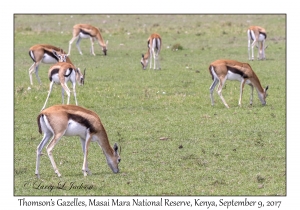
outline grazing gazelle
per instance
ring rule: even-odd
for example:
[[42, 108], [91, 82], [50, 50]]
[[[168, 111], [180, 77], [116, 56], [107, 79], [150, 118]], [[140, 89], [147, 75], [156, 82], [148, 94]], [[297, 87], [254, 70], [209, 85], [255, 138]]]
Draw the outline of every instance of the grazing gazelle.
[[160, 35], [156, 33], [152, 33], [154, 34], [151, 34], [147, 41], [148, 45], [148, 49], [146, 54], [144, 55], [143, 53], [142, 56], [141, 63], [144, 70], [146, 69], [148, 64], [150, 58], [150, 70], [152, 67], [152, 57], [154, 61], [154, 64], [153, 69], [161, 69], [159, 59], [159, 55], [161, 48], [162, 44], [162, 40]]
[[84, 69], [84, 74], [81, 73], [79, 68], [75, 68], [72, 64], [64, 62], [58, 62], [50, 67], [48, 74], [50, 82], [50, 85], [47, 98], [42, 109], [43, 110], [44, 109], [46, 105], [54, 84], [60, 84], [62, 87], [62, 102], [64, 105], [64, 91], [66, 92], [68, 97], [67, 102], [67, 104], [69, 104], [70, 98], [70, 90], [67, 85], [67, 81], [71, 81], [76, 105], [78, 105], [76, 95], [76, 80], [80, 86], [84, 84], [85, 75], [85, 71]]
[[91, 173], [88, 167], [88, 163], [87, 159], [90, 142], [97, 142], [106, 157], [107, 163], [114, 173], [118, 173], [119, 171], [118, 165], [121, 160], [118, 150], [118, 145], [115, 143], [113, 148], [109, 143], [108, 137], [104, 127], [99, 117], [95, 112], [79, 106], [71, 105], [54, 105], [44, 110], [38, 115], [37, 120], [39, 131], [42, 135], [43, 132], [43, 138], [37, 148], [36, 168], [35, 173], [38, 178], [40, 177], [39, 171], [40, 159], [42, 150], [49, 140], [52, 139], [46, 148], [48, 156], [56, 174], [60, 177], [61, 175], [58, 170], [52, 154], [53, 149], [60, 139], [64, 136], [79, 136], [81, 141], [82, 148], [84, 156], [82, 169], [84, 176], [90, 175]]
[[30, 47], [29, 51], [29, 55], [33, 61], [34, 62], [29, 69], [29, 74], [31, 86], [32, 84], [33, 86], [32, 75], [34, 72], [39, 83], [40, 85], [41, 83], [38, 73], [38, 69], [41, 62], [47, 64], [53, 64], [59, 62], [67, 62], [71, 63], [70, 59], [68, 57], [64, 51], [60, 48], [51, 45], [45, 44], [38, 44], [31, 47]]
[[[266, 50], [267, 46], [265, 46], [265, 41], [267, 37], [266, 30], [263, 28], [259, 26], [250, 26], [247, 31], [248, 39], [248, 54], [249, 60], [254, 60], [254, 47], [257, 46], [258, 48], [258, 59], [265, 59], [265, 48]], [[252, 40], [252, 44], [251, 42]]]
[[262, 105], [266, 105], [266, 101], [268, 86], [264, 89], [261, 85], [259, 79], [248, 63], [243, 63], [233, 60], [222, 59], [224, 60], [217, 60], [211, 63], [209, 67], [209, 71], [212, 77], [213, 82], [210, 88], [211, 105], [214, 105], [213, 93], [215, 86], [219, 83], [217, 90], [219, 96], [226, 107], [229, 108], [225, 100], [222, 95], [222, 89], [227, 79], [228, 80], [237, 80], [241, 82], [240, 89], [239, 106], [241, 106], [242, 100], [243, 89], [245, 84], [251, 85], [250, 105], [252, 105], [253, 99], [253, 88], [255, 87]]
[[75, 39], [78, 38], [76, 44], [78, 50], [81, 55], [82, 55], [82, 53], [79, 45], [82, 38], [89, 38], [91, 42], [91, 52], [95, 57], [94, 48], [94, 41], [97, 40], [99, 44], [102, 48], [104, 55], [107, 55], [107, 49], [108, 41], [104, 42], [104, 41], [100, 32], [99, 29], [91, 25], [87, 24], [77, 24], [73, 26], [73, 36], [71, 40], [69, 42], [69, 48], [68, 55], [70, 55], [71, 51], [71, 46]]

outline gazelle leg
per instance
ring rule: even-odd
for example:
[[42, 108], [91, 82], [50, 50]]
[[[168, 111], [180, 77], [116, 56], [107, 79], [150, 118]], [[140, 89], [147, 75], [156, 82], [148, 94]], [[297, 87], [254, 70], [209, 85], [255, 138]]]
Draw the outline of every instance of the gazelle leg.
[[[70, 92], [71, 92], [66, 83], [63, 83], [61, 84], [62, 88], [62, 96], [65, 90], [65, 92], [66, 92], [68, 97], [67, 100], [67, 104], [69, 104], [70, 100]], [[64, 96], [63, 97], [64, 99]]]
[[62, 86], [61, 90], [62, 98], [62, 104], [64, 104], [64, 88]]
[[157, 50], [156, 54], [157, 62], [156, 60], [157, 64], [157, 69], [161, 70], [159, 69], [161, 69], [160, 64], [159, 56], [160, 52], [161, 51]]
[[251, 57], [253, 61], [254, 59], [254, 48], [256, 44], [256, 40], [254, 40], [251, 45], [251, 49], [252, 57]]
[[87, 130], [86, 139], [84, 140], [81, 139], [81, 140], [84, 156], [83, 166], [82, 169], [84, 176], [90, 175], [91, 173], [89, 169], [88, 168], [88, 163], [87, 158], [88, 154], [88, 150], [91, 139], [90, 133], [88, 128]]
[[153, 54], [151, 48], [150, 51], [150, 57], [149, 55], [150, 63], [150, 70], [152, 68], [152, 64]]
[[222, 90], [223, 86], [225, 83], [226, 79], [223, 78], [222, 80], [220, 77], [218, 89], [218, 94], [220, 97], [224, 105], [228, 108], [229, 108], [229, 107], [224, 98], [222, 95]]
[[78, 38], [76, 42], [76, 46], [80, 54], [81, 56], [82, 54], [82, 50], [81, 52], [80, 45], [81, 38], [79, 35]]
[[265, 54], [265, 40], [263, 40], [262, 43], [262, 51], [261, 55], [262, 53], [262, 58], [263, 60], [266, 59]]
[[153, 53], [153, 63], [154, 61], [153, 69], [155, 70], [157, 66], [156, 65], [156, 61], [157, 59], [155, 51]]
[[[67, 55], [70, 56], [72, 43], [74, 42], [74, 40], [79, 36], [74, 36], [69, 42], [69, 50]], [[78, 41], [77, 40], [77, 42], [78, 42]]]
[[216, 78], [214, 78], [213, 82], [210, 88], [210, 95], [211, 101], [211, 105], [214, 106], [214, 99], [213, 94], [215, 87], [219, 82], [220, 81]]
[[248, 56], [249, 60], [253, 59], [251, 57], [251, 41], [249, 37], [248, 42]]
[[93, 37], [90, 37], [91, 47], [91, 55], [92, 53], [95, 57], [94, 48], [94, 41]]
[[40, 85], [41, 83], [41, 81], [38, 74], [38, 69], [41, 62], [41, 61], [37, 63], [35, 63], [29, 68], [29, 72], [30, 82], [32, 86], [33, 84], [32, 77], [33, 71], [36, 75], [36, 77]]
[[254, 88], [252, 84], [250, 84], [251, 89], [250, 98], [250, 105], [254, 104], [253, 103], [253, 92]]
[[240, 90], [240, 94], [239, 101], [238, 105], [241, 106], [242, 104], [242, 96], [245, 83], [245, 81], [244, 79], [241, 83]]
[[76, 81], [74, 81], [73, 84], [73, 92], [75, 100], [76, 105], [78, 105], [76, 94]]
[[36, 63], [33, 63], [29, 69], [29, 72], [30, 84], [33, 85], [32, 77], [32, 73], [35, 71], [37, 70], [35, 69], [39, 67], [38, 66], [36, 67]]
[[50, 131], [49, 129], [48, 132], [45, 132], [42, 140], [38, 146], [37, 149], [36, 153], [37, 152], [36, 166], [35, 175], [38, 177], [36, 178], [40, 178], [39, 172], [40, 158], [42, 154], [42, 150], [49, 140], [53, 135]]
[[53, 157], [52, 152], [52, 151], [54, 147], [58, 142], [64, 134], [64, 132], [58, 132], [58, 133], [54, 135], [54, 137], [51, 141], [47, 147], [47, 150], [48, 156], [50, 160], [52, 165], [55, 172], [58, 176], [59, 177], [62, 175], [59, 172]]
[[[80, 137], [82, 147], [83, 155], [85, 154], [85, 142], [86, 142], [85, 138], [82, 138]], [[88, 167], [88, 161], [86, 161], [86, 168], [83, 167], [82, 171], [84, 172], [84, 171], [89, 175], [91, 175], [92, 174]]]
[[47, 97], [43, 107], [42, 107], [41, 111], [45, 108], [48, 100], [51, 92], [52, 92], [53, 84], [53, 80], [50, 84], [50, 85]]

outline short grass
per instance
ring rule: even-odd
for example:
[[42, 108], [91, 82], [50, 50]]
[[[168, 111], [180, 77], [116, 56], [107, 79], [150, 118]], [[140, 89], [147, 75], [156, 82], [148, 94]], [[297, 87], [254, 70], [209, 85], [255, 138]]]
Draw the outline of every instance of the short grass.
[[[128, 196], [141, 195], [286, 195], [286, 16], [280, 14], [270, 15], [110, 15], [26, 15], [16, 14], [14, 18], [15, 34], [14, 41], [14, 195], [124, 195]], [[94, 44], [96, 56], [89, 55], [90, 42], [82, 39], [81, 46], [84, 55], [80, 56], [73, 42], [71, 60], [79, 67], [87, 71], [85, 86], [77, 86], [77, 96], [80, 105], [93, 110], [98, 113], [107, 131], [111, 144], [118, 142], [122, 148], [119, 174], [113, 174], [107, 165], [101, 150], [95, 143], [90, 146], [89, 164], [93, 176], [83, 177], [81, 170], [83, 158], [78, 137], [63, 138], [54, 149], [54, 157], [61, 173], [61, 178], [56, 177], [45, 151], [40, 164], [41, 179], [37, 180], [34, 174], [35, 168], [36, 148], [43, 136], [38, 133], [36, 118], [46, 99], [49, 83], [46, 73], [51, 65], [41, 64], [39, 74], [43, 83], [39, 86], [34, 75], [34, 85], [30, 88], [28, 69], [33, 62], [28, 55], [28, 48], [37, 43], [47, 43], [62, 47], [67, 51], [72, 27], [75, 23], [89, 23], [99, 27], [105, 40], [109, 40], [107, 57], [103, 55], [98, 45]], [[226, 109], [215, 92], [216, 105], [212, 107], [210, 103], [209, 88], [212, 81], [208, 71], [209, 63], [220, 58], [228, 58], [250, 63], [264, 87], [269, 85], [269, 93], [266, 106], [262, 106], [256, 94], [253, 106], [249, 105], [250, 87], [245, 87], [242, 107], [238, 107], [239, 83], [229, 81], [222, 93], [231, 109]], [[260, 25], [266, 28], [268, 35], [267, 61], [248, 61], [246, 28], [250, 25]], [[162, 70], [143, 70], [140, 62], [141, 54], [147, 51], [146, 39], [153, 32], [161, 33], [163, 45], [160, 57]], [[48, 106], [61, 103], [61, 91], [59, 86], [55, 86], [48, 101]], [[69, 190], [71, 183], [81, 187]], [[73, 94], [70, 103], [74, 103]]]

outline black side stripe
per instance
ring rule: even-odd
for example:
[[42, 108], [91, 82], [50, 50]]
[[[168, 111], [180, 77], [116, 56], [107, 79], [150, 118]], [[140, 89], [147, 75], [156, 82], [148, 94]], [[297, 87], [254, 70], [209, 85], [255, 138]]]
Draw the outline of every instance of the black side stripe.
[[91, 34], [81, 29], [80, 28], [80, 32], [86, 35], [88, 35], [92, 37], [93, 37]]

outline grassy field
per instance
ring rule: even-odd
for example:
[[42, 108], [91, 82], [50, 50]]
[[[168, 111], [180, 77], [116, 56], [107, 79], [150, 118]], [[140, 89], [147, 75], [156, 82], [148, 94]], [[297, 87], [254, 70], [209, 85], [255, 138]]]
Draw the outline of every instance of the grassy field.
[[[15, 34], [14, 41], [14, 195], [124, 195], [128, 196], [143, 195], [286, 195], [286, 15], [281, 15], [69, 15], [14, 15]], [[81, 171], [83, 158], [79, 137], [63, 138], [54, 149], [54, 158], [63, 177], [58, 178], [54, 172], [44, 149], [40, 167], [41, 179], [37, 180], [34, 174], [35, 170], [36, 148], [43, 136], [38, 133], [36, 118], [45, 101], [49, 85], [47, 74], [50, 65], [42, 64], [39, 69], [42, 85], [33, 77], [34, 86], [30, 86], [28, 68], [33, 64], [27, 50], [34, 44], [46, 43], [61, 47], [67, 51], [68, 43], [72, 36], [72, 26], [77, 23], [89, 23], [100, 28], [105, 40], [109, 40], [108, 55], [104, 56], [99, 46], [95, 44], [96, 57], [89, 54], [90, 40], [82, 40], [81, 45], [83, 56], [79, 55], [74, 42], [70, 58], [73, 63], [82, 69], [87, 68], [85, 86], [77, 86], [77, 97], [79, 104], [98, 113], [107, 131], [112, 146], [115, 141], [122, 146], [120, 169], [120, 174], [113, 174], [106, 163], [105, 158], [97, 144], [91, 144], [89, 156], [89, 167], [93, 174], [85, 178]], [[242, 108], [238, 106], [239, 82], [228, 81], [222, 93], [231, 109], [225, 107], [215, 92], [216, 105], [212, 107], [210, 102], [209, 89], [212, 81], [207, 68], [211, 62], [222, 57], [250, 63], [264, 87], [269, 85], [267, 105], [262, 106], [255, 92], [253, 106], [249, 106], [250, 87], [245, 86]], [[267, 59], [263, 61], [248, 61], [246, 28], [250, 25], [260, 25], [266, 28], [268, 34], [266, 55]], [[143, 70], [140, 63], [141, 55], [147, 51], [147, 37], [154, 31], [162, 35], [161, 70]], [[48, 106], [61, 103], [61, 90], [59, 86], [55, 86], [48, 101]], [[182, 50], [174, 50], [175, 45], [180, 45]], [[74, 103], [73, 94], [70, 103]]]

